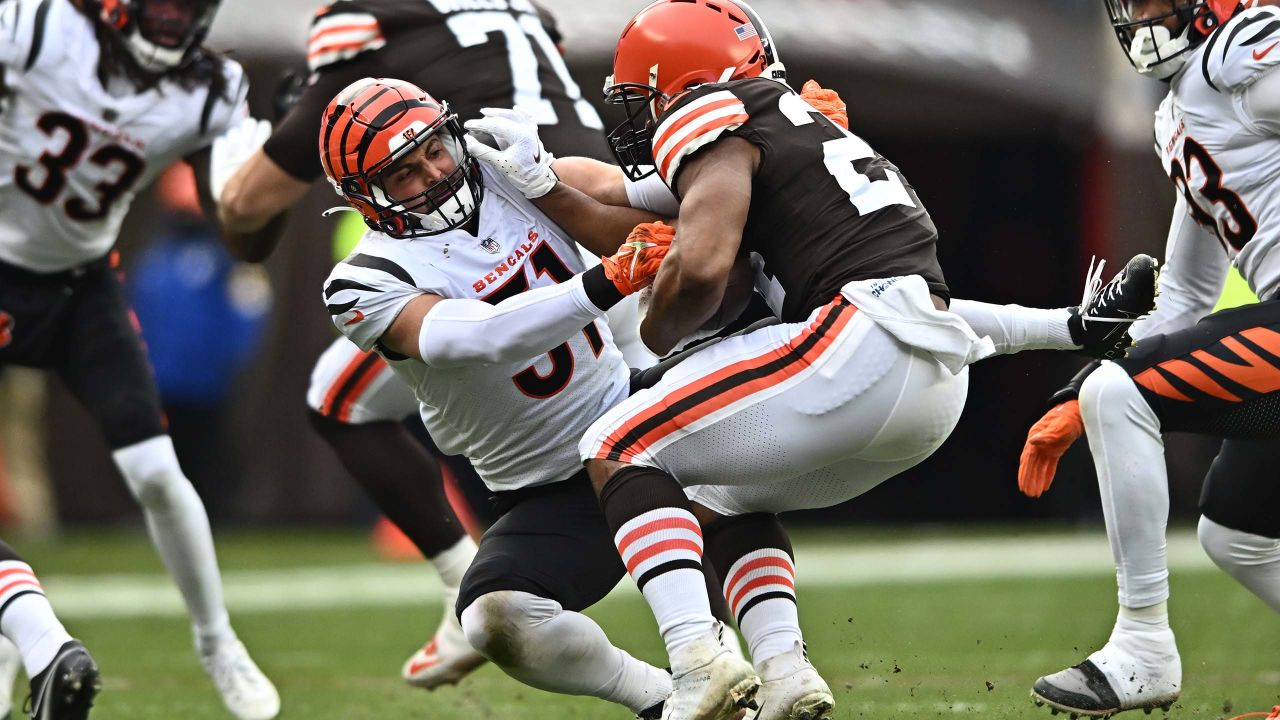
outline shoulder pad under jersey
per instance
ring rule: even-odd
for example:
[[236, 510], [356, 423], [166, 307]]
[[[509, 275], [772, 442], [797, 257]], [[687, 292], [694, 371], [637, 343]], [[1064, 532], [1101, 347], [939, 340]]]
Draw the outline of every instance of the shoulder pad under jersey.
[[1258, 77], [1280, 63], [1280, 8], [1256, 7], [1237, 15], [1213, 34], [1207, 42], [1198, 68], [1192, 68], [1191, 72], [1199, 69], [1208, 85], [1221, 92], [1232, 92], [1251, 85]]
[[308, 39], [307, 60], [309, 71], [314, 72], [328, 65], [353, 58], [359, 55], [385, 46], [386, 42], [379, 20], [358, 3], [347, 0], [338, 0], [317, 11], [313, 18]]

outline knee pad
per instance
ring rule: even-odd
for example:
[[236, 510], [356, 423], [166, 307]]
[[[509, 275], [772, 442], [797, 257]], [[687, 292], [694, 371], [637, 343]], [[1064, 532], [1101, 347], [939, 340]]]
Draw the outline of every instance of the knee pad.
[[563, 611], [558, 602], [519, 591], [497, 591], [480, 596], [459, 614], [465, 637], [474, 649], [501, 667], [513, 667], [521, 664], [527, 637], [530, 631]]
[[1233, 529], [1213, 521], [1206, 516], [1201, 516], [1198, 533], [1202, 546], [1219, 567], [1276, 611], [1280, 613], [1280, 540]]
[[1128, 373], [1119, 365], [1113, 362], [1104, 362], [1086, 378], [1081, 386], [1079, 400], [1082, 418], [1090, 431], [1105, 429], [1108, 425], [1129, 423], [1133, 421], [1132, 412], [1137, 412], [1139, 416], [1148, 420], [1159, 433], [1159, 421]]
[[1280, 564], [1280, 539], [1270, 538], [1234, 529], [1220, 524], [1202, 515], [1198, 527], [1198, 538], [1204, 550], [1217, 565], [1234, 576], [1237, 570], [1271, 564]]
[[165, 502], [171, 489], [178, 483], [190, 483], [181, 471], [171, 439], [165, 434], [115, 451], [112, 455], [116, 464], [132, 494], [145, 507], [154, 507]]

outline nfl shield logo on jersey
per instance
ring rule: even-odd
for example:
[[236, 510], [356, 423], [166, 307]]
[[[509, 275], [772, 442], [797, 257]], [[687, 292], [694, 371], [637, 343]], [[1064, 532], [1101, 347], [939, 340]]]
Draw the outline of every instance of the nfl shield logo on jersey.
[[481, 241], [481, 247], [490, 254], [497, 254], [502, 250], [500, 245], [493, 237], [488, 237]]

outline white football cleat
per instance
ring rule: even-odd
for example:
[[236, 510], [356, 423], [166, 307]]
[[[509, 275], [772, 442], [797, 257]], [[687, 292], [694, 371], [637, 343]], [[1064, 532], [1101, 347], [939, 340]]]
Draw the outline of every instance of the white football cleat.
[[486, 658], [472, 648], [466, 638], [455, 611], [458, 589], [446, 587], [444, 591], [444, 612], [440, 625], [428, 643], [412, 655], [402, 666], [401, 677], [410, 685], [428, 690], [447, 685], [455, 684], [485, 662]]
[[760, 667], [760, 673], [763, 683], [756, 697], [757, 711], [747, 715], [748, 720], [824, 720], [829, 717], [834, 707], [834, 699], [829, 687], [810, 662], [802, 644], [797, 642], [791, 650], [763, 661]]
[[752, 666], [729, 650], [722, 641], [721, 634], [726, 631], [722, 623], [717, 623], [717, 628], [680, 648], [671, 657], [673, 669], [671, 694], [664, 703], [661, 720], [726, 720], [739, 715], [744, 708], [750, 707], [761, 683]]
[[22, 668], [22, 659], [17, 647], [8, 639], [0, 636], [0, 720], [8, 720], [11, 716], [11, 712], [13, 704], [13, 691], [18, 673]]
[[253, 661], [243, 644], [237, 638], [219, 643], [210, 654], [201, 654], [200, 660], [213, 682], [228, 710], [239, 720], [271, 720], [279, 714], [281, 704], [279, 694], [274, 686]]
[[1138, 651], [1124, 646], [1133, 642], [1117, 643], [1116, 633], [1106, 645], [1079, 664], [1037, 680], [1030, 694], [1037, 705], [1048, 705], [1051, 710], [1089, 717], [1108, 718], [1119, 712], [1141, 709], [1148, 713], [1157, 708], [1168, 711], [1181, 693], [1181, 663], [1171, 632], [1166, 631], [1167, 643], [1145, 647]]

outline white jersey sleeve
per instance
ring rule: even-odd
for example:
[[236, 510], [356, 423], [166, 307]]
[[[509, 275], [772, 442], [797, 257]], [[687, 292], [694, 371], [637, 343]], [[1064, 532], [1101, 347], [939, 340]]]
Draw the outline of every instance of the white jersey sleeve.
[[1240, 94], [1240, 106], [1243, 119], [1252, 125], [1254, 130], [1262, 134], [1280, 135], [1280, 68], [1274, 68], [1264, 73]]
[[54, 0], [7, 0], [0, 3], [0, 64], [5, 67], [6, 72], [21, 72], [34, 62], [39, 52], [44, 28]]
[[442, 294], [448, 283], [442, 276], [437, 276], [424, 266], [414, 267], [419, 274], [431, 277], [415, 277], [400, 263], [394, 259], [359, 251], [335, 265], [324, 285], [324, 300], [333, 322], [342, 333], [363, 350], [372, 350], [409, 301], [425, 293]]
[[221, 70], [226, 78], [227, 93], [221, 98], [209, 98], [201, 125], [202, 143], [196, 150], [201, 149], [239, 125], [245, 118], [249, 117], [248, 94], [249, 88], [248, 77], [239, 63], [228, 59], [224, 59]]
[[629, 205], [634, 208], [647, 210], [672, 219], [679, 214], [679, 201], [660, 175], [655, 173], [647, 176], [638, 181], [633, 181], [624, 174], [624, 184]]
[[1131, 336], [1136, 340], [1176, 331], [1192, 326], [1211, 311], [1221, 293], [1229, 267], [1229, 260], [1215, 236], [1196, 222], [1188, 211], [1186, 198], [1178, 195], [1165, 251], [1165, 264], [1161, 271], [1159, 283], [1160, 289], [1156, 310], [1149, 317], [1134, 324], [1130, 331]]
[[1258, 7], [1247, 10], [1236, 16], [1207, 42], [1198, 68], [1209, 85], [1220, 92], [1231, 93], [1242, 90], [1252, 84], [1264, 73], [1280, 64], [1280, 7]]

